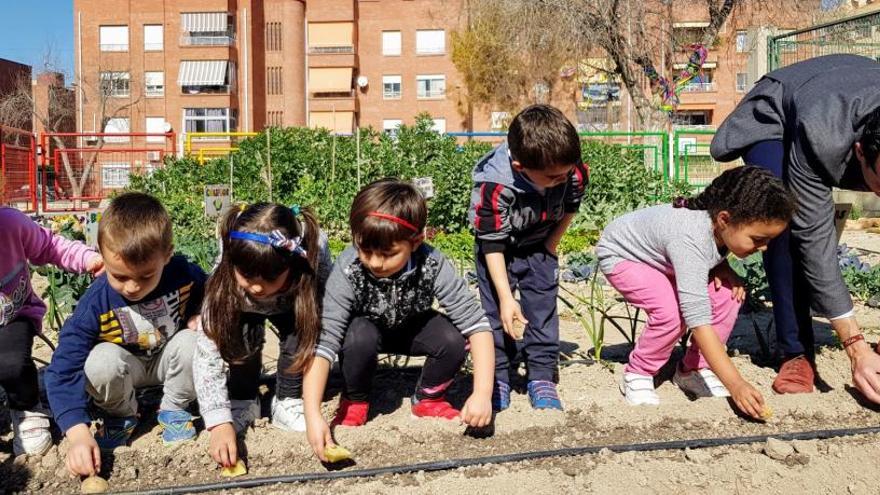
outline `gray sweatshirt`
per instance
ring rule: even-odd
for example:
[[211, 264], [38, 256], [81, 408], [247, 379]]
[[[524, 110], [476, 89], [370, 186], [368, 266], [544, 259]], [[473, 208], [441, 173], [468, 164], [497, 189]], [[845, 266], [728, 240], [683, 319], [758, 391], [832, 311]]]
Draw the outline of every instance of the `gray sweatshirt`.
[[366, 317], [381, 328], [404, 332], [409, 331], [402, 325], [413, 317], [432, 309], [436, 299], [447, 316], [465, 337], [491, 329], [483, 310], [463, 279], [457, 275], [453, 266], [441, 252], [423, 243], [412, 255], [407, 265], [402, 272], [388, 278], [377, 279], [361, 263], [353, 246], [349, 246], [337, 259], [328, 280], [323, 302], [322, 331], [315, 353], [333, 363], [340, 349], [351, 320], [356, 317]]
[[867, 190], [858, 162], [853, 153], [853, 144], [862, 136], [865, 117], [880, 106], [880, 63], [869, 58], [853, 55], [829, 55], [806, 60], [769, 73], [762, 78], [720, 126], [711, 144], [711, 155], [719, 161], [730, 161], [744, 155], [752, 144], [767, 140], [781, 140], [785, 147], [784, 165], [786, 183], [797, 196], [798, 208], [791, 222], [792, 245], [801, 259], [798, 269], [804, 274], [811, 296], [811, 306], [818, 314], [832, 318], [848, 313], [854, 306], [838, 265], [836, 252], [837, 242], [834, 215], [833, 187], [854, 190]]
[[[231, 404], [227, 387], [229, 368], [228, 364], [222, 357], [215, 343], [206, 335], [204, 328], [211, 324], [206, 320], [207, 312], [203, 310], [197, 334], [197, 342], [193, 365], [193, 378], [199, 404], [199, 409], [207, 428], [232, 421]], [[269, 316], [293, 311], [296, 287], [292, 286], [289, 290], [264, 299], [253, 299], [243, 292], [242, 296], [243, 304], [240, 312]], [[319, 238], [320, 248], [318, 259], [318, 298], [322, 297], [332, 265], [326, 235], [322, 232]], [[244, 324], [242, 329], [245, 345], [253, 352], [260, 352], [265, 340], [265, 326], [261, 323], [253, 325]], [[210, 298], [205, 296], [205, 305], [210, 304]]]
[[611, 274], [619, 262], [626, 260], [645, 264], [675, 278], [681, 312], [688, 328], [712, 324], [712, 309], [708, 291], [709, 271], [726, 259], [716, 244], [711, 219], [707, 211], [678, 208], [665, 204], [637, 210], [619, 217], [606, 227], [596, 247], [600, 268], [605, 275]]

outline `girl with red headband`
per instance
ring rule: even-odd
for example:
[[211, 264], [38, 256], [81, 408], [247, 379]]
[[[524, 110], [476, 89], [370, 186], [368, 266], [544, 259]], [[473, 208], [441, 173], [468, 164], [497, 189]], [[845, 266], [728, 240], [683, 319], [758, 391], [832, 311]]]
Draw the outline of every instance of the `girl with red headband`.
[[[368, 420], [370, 388], [380, 352], [427, 357], [412, 400], [412, 414], [417, 417], [455, 419], [474, 427], [487, 426], [491, 419], [491, 396], [494, 373], [494, 345], [490, 326], [481, 307], [453, 266], [440, 252], [423, 242], [427, 211], [424, 197], [411, 183], [385, 179], [369, 184], [355, 196], [350, 215], [353, 244], [339, 256], [329, 277], [323, 302], [322, 329], [314, 359], [305, 372], [303, 396], [309, 441], [319, 459], [325, 462], [324, 447], [333, 444], [329, 426], [321, 414], [321, 403], [331, 365], [338, 356], [345, 383], [339, 407], [332, 425], [361, 426]], [[459, 412], [446, 399], [446, 393], [468, 352], [468, 344], [473, 358], [474, 377], [473, 392]], [[436, 299], [445, 313], [432, 309]]]

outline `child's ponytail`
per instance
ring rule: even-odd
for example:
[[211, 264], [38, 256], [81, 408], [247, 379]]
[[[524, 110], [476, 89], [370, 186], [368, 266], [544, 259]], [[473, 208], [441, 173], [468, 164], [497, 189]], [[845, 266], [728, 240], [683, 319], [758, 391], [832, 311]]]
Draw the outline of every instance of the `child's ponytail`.
[[318, 264], [321, 258], [320, 253], [320, 226], [311, 209], [294, 207], [294, 214], [299, 209], [297, 220], [304, 225], [302, 235], [309, 269], [300, 271], [294, 303], [294, 312], [298, 343], [294, 361], [290, 371], [297, 373], [303, 372], [311, 361], [321, 328], [320, 323], [320, 316], [321, 312], [318, 297], [318, 275], [320, 271]]

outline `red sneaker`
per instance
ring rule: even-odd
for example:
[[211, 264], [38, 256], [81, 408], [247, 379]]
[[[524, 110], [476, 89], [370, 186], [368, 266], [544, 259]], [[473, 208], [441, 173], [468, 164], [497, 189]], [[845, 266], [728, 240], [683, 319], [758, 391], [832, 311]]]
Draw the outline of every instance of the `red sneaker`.
[[812, 363], [804, 356], [799, 356], [783, 363], [772, 385], [772, 389], [778, 394], [812, 393], [814, 389], [815, 372]]
[[363, 426], [367, 421], [369, 406], [369, 402], [363, 401], [352, 401], [345, 399], [341, 399], [338, 409], [335, 416], [331, 422], [331, 426]]
[[412, 413], [415, 417], [436, 418], [440, 418], [450, 420], [458, 418], [461, 413], [442, 397], [438, 398], [426, 398], [412, 404]]

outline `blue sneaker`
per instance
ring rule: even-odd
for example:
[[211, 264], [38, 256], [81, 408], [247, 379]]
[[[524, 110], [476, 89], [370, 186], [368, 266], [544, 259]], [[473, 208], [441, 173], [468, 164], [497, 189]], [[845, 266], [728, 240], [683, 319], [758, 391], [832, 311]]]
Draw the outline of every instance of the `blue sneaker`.
[[493, 388], [492, 399], [491, 398], [493, 411], [498, 412], [505, 410], [510, 406], [511, 389], [508, 383], [500, 381], [496, 381]]
[[542, 380], [533, 380], [528, 382], [527, 387], [528, 395], [533, 409], [548, 409], [563, 410], [562, 404], [557, 392], [556, 384], [550, 381]]
[[129, 417], [105, 417], [98, 420], [94, 438], [99, 447], [103, 451], [111, 451], [116, 448], [127, 445], [128, 442], [134, 430], [138, 423], [137, 417], [131, 416]]
[[157, 417], [159, 423], [163, 428], [162, 437], [163, 443], [168, 444], [191, 439], [196, 436], [196, 431], [192, 422], [192, 415], [186, 411], [180, 410], [160, 410]]

